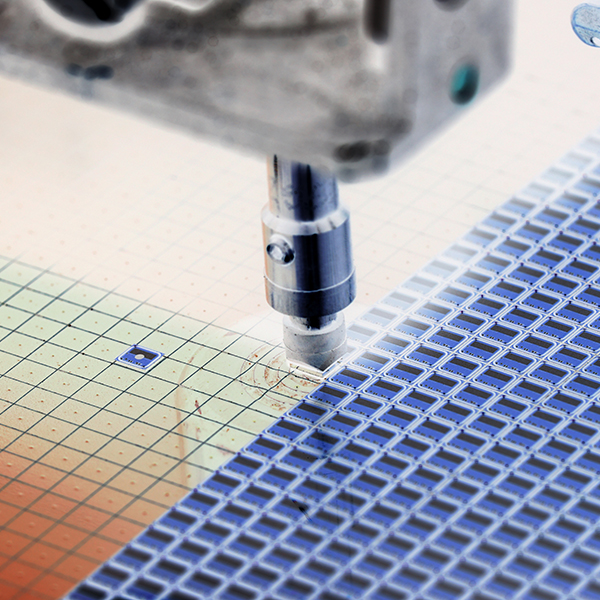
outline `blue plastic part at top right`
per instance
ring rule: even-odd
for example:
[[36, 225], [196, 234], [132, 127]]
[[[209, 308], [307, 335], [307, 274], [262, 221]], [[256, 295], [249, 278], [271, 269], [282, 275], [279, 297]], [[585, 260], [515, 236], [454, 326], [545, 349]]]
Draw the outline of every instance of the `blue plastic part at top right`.
[[572, 26], [579, 39], [588, 45], [596, 47], [600, 46], [600, 4], [595, 4], [585, 3], [576, 7], [572, 15]]

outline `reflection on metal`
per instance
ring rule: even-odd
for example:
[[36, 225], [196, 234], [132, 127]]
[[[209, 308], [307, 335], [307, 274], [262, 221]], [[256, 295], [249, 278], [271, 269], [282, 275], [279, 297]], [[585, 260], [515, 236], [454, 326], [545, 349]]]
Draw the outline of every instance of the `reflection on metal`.
[[289, 362], [293, 365], [298, 365], [299, 368], [312, 367], [319, 373], [323, 372], [347, 353], [346, 329], [344, 316], [341, 312], [327, 318], [304, 319], [293, 317], [284, 317], [283, 323], [284, 329], [283, 341], [286, 348], [286, 355]]

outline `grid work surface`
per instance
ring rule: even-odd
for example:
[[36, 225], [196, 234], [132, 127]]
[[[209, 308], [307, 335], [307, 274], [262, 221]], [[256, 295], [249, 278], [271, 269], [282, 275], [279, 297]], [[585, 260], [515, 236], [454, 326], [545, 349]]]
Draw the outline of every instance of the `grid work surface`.
[[[206, 323], [11, 260], [0, 260], [0, 515], [0, 598], [59, 598], [129, 541], [311, 389], [315, 384], [284, 369], [281, 349], [262, 340]], [[148, 357], [166, 356], [143, 371], [119, 364], [116, 360], [139, 342]]]
[[368, 598], [372, 600], [491, 598], [553, 599], [564, 598], [600, 598], [600, 580], [595, 581], [600, 559], [600, 409], [593, 398], [600, 392], [600, 243], [600, 137], [593, 136], [489, 216], [461, 240], [368, 311], [349, 329], [357, 345], [352, 354], [326, 374], [325, 381], [71, 593], [70, 600], [216, 598], [220, 600]]

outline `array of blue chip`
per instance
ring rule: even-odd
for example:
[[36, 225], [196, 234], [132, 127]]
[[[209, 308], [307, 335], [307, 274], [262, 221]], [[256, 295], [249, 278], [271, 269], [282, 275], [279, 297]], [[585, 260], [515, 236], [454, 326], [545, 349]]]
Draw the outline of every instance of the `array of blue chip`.
[[461, 599], [600, 600], [600, 396], [600, 140], [591, 137], [533, 184], [511, 199], [421, 272], [390, 294], [348, 330], [357, 344], [353, 354], [329, 373], [324, 383], [114, 557], [69, 595], [70, 600], [263, 600], [457, 600]]

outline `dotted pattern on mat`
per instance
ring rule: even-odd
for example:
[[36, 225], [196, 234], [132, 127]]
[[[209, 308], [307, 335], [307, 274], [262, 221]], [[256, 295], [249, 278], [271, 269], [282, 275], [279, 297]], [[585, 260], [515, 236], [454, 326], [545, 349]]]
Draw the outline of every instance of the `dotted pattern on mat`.
[[595, 400], [600, 392], [600, 138], [592, 137], [482, 222], [463, 239], [367, 312], [349, 331], [357, 345], [352, 354], [328, 373], [325, 382], [70, 594], [70, 600], [191, 600], [198, 597], [222, 600], [339, 600], [364, 597], [370, 600], [519, 598], [525, 600], [600, 599], [600, 407]]

